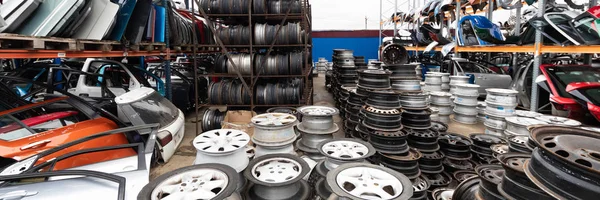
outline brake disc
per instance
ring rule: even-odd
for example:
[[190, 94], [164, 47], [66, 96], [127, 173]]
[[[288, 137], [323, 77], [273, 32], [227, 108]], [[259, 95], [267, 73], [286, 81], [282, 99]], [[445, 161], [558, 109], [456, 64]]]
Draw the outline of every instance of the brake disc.
[[417, 150], [411, 147], [406, 154], [402, 155], [394, 155], [378, 153], [380, 160], [380, 164], [384, 166], [399, 172], [407, 176], [408, 178], [413, 179], [422, 174], [418, 166], [418, 161], [423, 155]]
[[600, 136], [596, 132], [560, 126], [546, 126], [532, 128], [530, 138], [537, 144], [537, 148], [533, 150], [532, 158], [524, 163], [527, 176], [540, 188], [552, 196], [558, 199], [596, 199], [600, 194], [600, 147], [597, 145], [600, 141]]

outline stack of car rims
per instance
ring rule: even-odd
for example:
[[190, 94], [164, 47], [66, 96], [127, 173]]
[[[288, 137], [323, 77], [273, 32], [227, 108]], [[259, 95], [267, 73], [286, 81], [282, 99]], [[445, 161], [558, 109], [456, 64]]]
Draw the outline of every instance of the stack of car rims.
[[455, 98], [453, 102], [455, 106], [453, 110], [454, 114], [454, 121], [465, 124], [476, 124], [477, 120], [478, 110], [477, 111], [479, 92], [478, 93], [479, 85], [471, 84], [459, 84], [455, 85], [455, 89], [456, 88], [454, 92]]
[[386, 65], [385, 68], [393, 73], [390, 75], [392, 90], [399, 92], [420, 92], [421, 90], [420, 80], [416, 73], [416, 69], [421, 63], [413, 63], [409, 64], [402, 64]]
[[311, 189], [307, 182], [303, 180], [303, 177], [309, 173], [310, 169], [309, 165], [302, 159], [300, 157], [287, 154], [270, 154], [252, 160], [249, 164], [248, 169], [243, 172], [246, 179], [253, 183], [248, 186], [245, 193], [245, 199], [269, 200], [292, 199], [309, 199]]
[[484, 102], [486, 101], [478, 101], [478, 107], [477, 105], [478, 114], [477, 119], [478, 117], [478, 121], [483, 122], [487, 121], [486, 120], [485, 110], [487, 106], [488, 105]]
[[429, 73], [425, 74], [425, 86], [424, 91], [428, 92], [441, 91], [442, 91], [442, 76], [440, 73], [434, 72], [427, 72]]
[[445, 92], [430, 92], [429, 97], [431, 108], [436, 108], [438, 111], [438, 121], [445, 123], [449, 123], [450, 119], [450, 115], [452, 114], [451, 99], [452, 94]]
[[488, 88], [486, 91], [486, 107], [485, 111], [486, 119], [484, 123], [486, 127], [485, 133], [504, 137], [505, 130], [507, 126], [506, 119], [504, 118], [514, 116], [517, 104], [517, 96], [518, 92], [513, 90], [492, 88]]
[[284, 153], [296, 155], [293, 144], [297, 137], [295, 133], [294, 126], [296, 126], [298, 122], [296, 116], [284, 113], [267, 113], [265, 114], [257, 115], [251, 119], [251, 122], [254, 127], [254, 133], [252, 137], [252, 142], [256, 144], [255, 157], [259, 157], [264, 155], [280, 153]]
[[308, 181], [309, 184], [313, 189], [312, 199], [322, 199], [324, 200], [328, 198], [332, 192], [330, 188], [326, 185], [324, 180], [326, 177], [328, 172], [335, 169], [340, 165], [348, 163], [365, 163], [367, 158], [368, 158], [375, 154], [375, 149], [370, 144], [358, 139], [343, 138], [345, 139], [333, 139], [324, 141], [319, 144], [319, 152], [326, 158], [323, 160], [318, 162], [310, 174]]
[[480, 164], [486, 164], [497, 163], [497, 159], [493, 157], [494, 153], [491, 147], [497, 144], [507, 144], [506, 140], [498, 136], [487, 134], [476, 133], [468, 135], [472, 142], [470, 149], [473, 157], [472, 160]]
[[347, 98], [345, 110], [344, 126], [344, 130], [346, 137], [353, 137], [358, 135], [356, 132], [356, 126], [358, 125], [360, 117], [359, 114], [360, 110], [363, 106], [368, 96], [357, 93], [357, 88], [352, 88], [349, 92], [349, 97]]
[[[346, 97], [348, 97], [348, 92], [343, 90], [342, 87], [355, 87], [358, 80], [358, 76], [354, 60], [353, 51], [345, 49], [333, 49], [333, 67], [334, 71], [333, 75], [333, 79], [331, 83], [331, 89], [336, 100], [336, 106], [342, 113], [343, 111], [341, 105]], [[345, 117], [343, 114], [341, 117]]]
[[468, 76], [462, 76], [459, 75], [455, 76], [449, 76], [450, 80], [449, 84], [450, 88], [450, 93], [454, 94], [454, 93], [456, 89], [456, 85], [461, 84], [468, 84], [469, 82], [470, 77]]
[[513, 116], [515, 117], [508, 117], [504, 118], [506, 123], [506, 127], [503, 132], [505, 136], [505, 137], [509, 138], [512, 136], [528, 136], [529, 132], [528, 128], [529, 126], [538, 125], [545, 125], [549, 123], [546, 123], [546, 122], [531, 118]]
[[333, 118], [334, 115], [338, 114], [338, 110], [334, 108], [323, 106], [305, 106], [298, 108], [298, 112], [302, 114], [302, 122], [297, 125], [297, 130], [300, 134], [302, 138], [296, 141], [296, 147], [313, 160], [320, 160], [324, 157], [318, 152], [318, 144], [323, 141], [333, 138], [333, 134], [339, 130], [338, 125], [334, 123]]
[[442, 86], [441, 84], [442, 91], [447, 92], [449, 92], [450, 88], [450, 84], [449, 86], [450, 80], [450, 73], [440, 73], [442, 72], [438, 73], [439, 74], [442, 76]]

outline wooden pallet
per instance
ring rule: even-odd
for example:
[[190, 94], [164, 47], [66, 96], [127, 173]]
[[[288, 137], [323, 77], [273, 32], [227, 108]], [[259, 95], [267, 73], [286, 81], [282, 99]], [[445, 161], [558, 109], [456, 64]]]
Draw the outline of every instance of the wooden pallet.
[[0, 33], [0, 49], [16, 49], [39, 50], [71, 50], [69, 51], [77, 50], [77, 41], [74, 39], [65, 38], [45, 37], [25, 36], [16, 34]]
[[94, 40], [77, 40], [77, 50], [88, 50], [101, 51], [106, 52], [116, 50], [123, 50], [122, 46], [123, 46], [120, 42], [114, 41]]
[[138, 44], [130, 45], [130, 49], [133, 51], [156, 51], [154, 50], [162, 51], [166, 51], [166, 44], [164, 43], [157, 43], [145, 42], [141, 42]]

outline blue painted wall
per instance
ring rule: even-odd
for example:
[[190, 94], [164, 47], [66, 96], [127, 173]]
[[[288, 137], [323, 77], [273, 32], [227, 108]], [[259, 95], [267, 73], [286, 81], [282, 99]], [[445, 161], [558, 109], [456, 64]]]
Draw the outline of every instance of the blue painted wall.
[[377, 59], [378, 55], [379, 37], [356, 37], [354, 38], [312, 38], [313, 43], [312, 54], [313, 62], [317, 62], [319, 57], [325, 57], [330, 63], [332, 60], [333, 49], [348, 49], [353, 50], [355, 56], [364, 56], [366, 61], [368, 62], [368, 59]]

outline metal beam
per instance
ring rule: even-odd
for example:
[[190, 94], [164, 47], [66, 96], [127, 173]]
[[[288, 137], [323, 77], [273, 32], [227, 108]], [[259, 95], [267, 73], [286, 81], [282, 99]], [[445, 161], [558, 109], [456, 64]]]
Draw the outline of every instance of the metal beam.
[[[543, 37], [540, 30], [536, 30], [535, 39], [535, 44], [534, 61], [532, 79], [532, 86], [531, 97], [530, 110], [536, 112], [538, 111], [538, 100], [539, 96], [538, 91], [538, 87], [536, 83], [536, 78], [540, 73], [540, 66], [542, 62], [542, 58], [543, 56], [541, 51], [541, 47], [543, 43]], [[538, 0], [538, 4], [537, 17], [543, 17], [545, 8], [545, 0]]]

